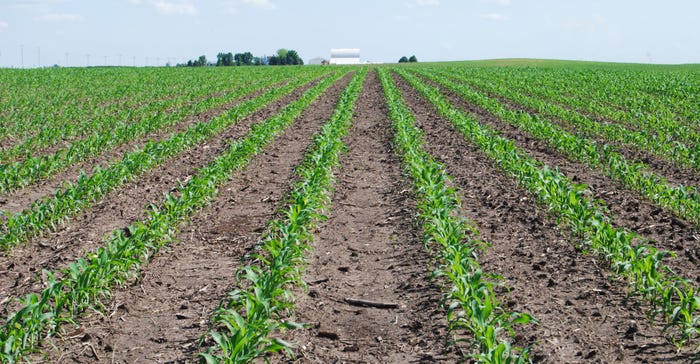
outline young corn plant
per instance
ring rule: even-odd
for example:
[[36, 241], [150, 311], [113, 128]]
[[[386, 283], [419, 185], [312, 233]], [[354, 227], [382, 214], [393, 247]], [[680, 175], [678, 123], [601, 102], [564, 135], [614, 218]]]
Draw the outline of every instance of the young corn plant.
[[[92, 175], [81, 174], [75, 183], [69, 183], [63, 191], [56, 191], [54, 195], [34, 202], [29, 209], [14, 215], [9, 215], [4, 225], [0, 227], [0, 248], [8, 250], [48, 230], [54, 230], [59, 225], [101, 198], [118, 187], [186, 150], [212, 137], [221, 131], [275, 101], [290, 93], [309, 79], [303, 78], [291, 82], [281, 87], [272, 88], [258, 97], [242, 102], [230, 110], [207, 122], [200, 122], [161, 141], [149, 141], [144, 147], [125, 154], [122, 160], [106, 168], [96, 167]], [[243, 96], [255, 91], [259, 85], [254, 84], [239, 91], [238, 96]]]
[[0, 358], [6, 362], [15, 362], [28, 353], [33, 352], [44, 337], [50, 336], [64, 323], [74, 323], [79, 314], [87, 310], [104, 310], [104, 302], [110, 301], [112, 288], [124, 284], [138, 276], [139, 268], [165, 245], [174, 241], [180, 224], [209, 203], [217, 195], [217, 187], [226, 181], [233, 172], [242, 168], [267, 145], [268, 145], [299, 116], [301, 112], [343, 75], [336, 72], [320, 81], [297, 100], [288, 105], [278, 114], [253, 126], [244, 138], [232, 143], [228, 150], [200, 170], [185, 185], [178, 188], [178, 195], [167, 193], [161, 206], [149, 205], [147, 220], [130, 225], [128, 237], [121, 229], [114, 232], [107, 245], [71, 264], [68, 268], [56, 273], [46, 272], [48, 287], [38, 294], [32, 293], [22, 300], [23, 306], [16, 312], [9, 316], [6, 323], [0, 327]]
[[200, 355], [208, 363], [245, 363], [273, 352], [284, 351], [291, 354], [290, 343], [270, 336], [276, 331], [296, 328], [301, 326], [285, 319], [293, 308], [293, 296], [291, 288], [305, 285], [302, 278], [305, 256], [313, 240], [313, 230], [318, 222], [325, 218], [323, 214], [328, 207], [334, 182], [333, 169], [338, 166], [339, 154], [346, 148], [341, 139], [347, 132], [351, 124], [355, 102], [359, 96], [367, 70], [362, 68], [352, 79], [341, 96], [332, 116], [313, 140], [310, 151], [295, 172], [300, 178], [287, 198], [288, 205], [282, 210], [284, 218], [270, 222], [268, 231], [262, 239], [260, 252], [252, 256], [259, 264], [242, 267], [236, 276], [239, 288], [229, 293], [216, 312], [212, 320], [214, 326], [208, 335], [210, 346]]
[[626, 229], [613, 227], [601, 201], [592, 200], [585, 195], [585, 187], [574, 183], [559, 171], [551, 169], [528, 155], [511, 141], [499, 136], [497, 132], [481, 124], [473, 117], [457, 109], [437, 90], [404, 70], [396, 70], [414, 89], [419, 92], [465, 137], [481, 149], [483, 153], [494, 160], [523, 186], [534, 194], [561, 223], [571, 228], [577, 238], [582, 241], [582, 248], [596, 252], [609, 263], [614, 272], [628, 279], [630, 290], [652, 304], [648, 314], [652, 319], [660, 314], [664, 319], [669, 334], [679, 347], [700, 335], [697, 306], [698, 297], [690, 282], [674, 274], [661, 260], [668, 253], [640, 243], [633, 245], [642, 238]]
[[440, 164], [424, 150], [422, 133], [414, 124], [414, 117], [403, 100], [400, 92], [396, 87], [385, 69], [378, 69], [389, 108], [389, 113], [395, 133], [394, 144], [398, 150], [408, 174], [412, 178], [417, 199], [417, 211], [423, 231], [426, 248], [430, 245], [436, 245], [439, 249], [438, 255], [440, 263], [435, 276], [445, 277], [451, 286], [447, 298], [447, 316], [451, 333], [458, 333], [464, 331], [471, 333], [473, 337], [466, 339], [456, 339], [471, 346], [470, 358], [483, 363], [529, 363], [529, 347], [523, 348], [512, 345], [515, 334], [513, 329], [516, 325], [539, 322], [526, 313], [511, 312], [500, 305], [493, 290], [496, 283], [486, 278], [477, 260], [477, 253], [485, 244], [478, 239], [478, 231], [471, 222], [456, 216], [460, 203], [456, 190], [445, 185], [450, 178]]
[[[0, 165], [0, 192], [7, 192], [30, 185], [41, 179], [46, 178], [71, 165], [90, 157], [96, 156], [105, 151], [128, 142], [152, 132], [175, 125], [190, 116], [216, 108], [234, 100], [245, 94], [239, 90], [214, 97], [205, 98], [187, 105], [178, 105], [172, 112], [166, 108], [142, 115], [136, 123], [129, 120], [113, 120], [111, 127], [101, 132], [93, 132], [84, 139], [78, 140], [65, 147], [60, 149], [49, 155], [29, 156], [22, 161]], [[243, 88], [248, 93], [273, 85], [277, 79], [270, 77], [252, 81]], [[318, 73], [312, 72], [299, 73], [306, 77], [312, 77]]]
[[[600, 169], [608, 176], [618, 181], [631, 190], [636, 191], [649, 200], [679, 217], [695, 224], [700, 224], [700, 197], [695, 188], [680, 185], [672, 186], [662, 177], [649, 171], [648, 166], [643, 163], [628, 160], [613, 147], [607, 144], [602, 144], [566, 131], [548, 120], [528, 113], [511, 109], [498, 100], [486, 96], [461, 83], [467, 81], [459, 77], [460, 83], [452, 81], [444, 72], [429, 72], [424, 70], [419, 73], [449, 90], [453, 91], [465, 99], [487, 110], [500, 119], [527, 132], [568, 156], [573, 161], [586, 163], [592, 169]], [[649, 143], [640, 140], [641, 146]]]

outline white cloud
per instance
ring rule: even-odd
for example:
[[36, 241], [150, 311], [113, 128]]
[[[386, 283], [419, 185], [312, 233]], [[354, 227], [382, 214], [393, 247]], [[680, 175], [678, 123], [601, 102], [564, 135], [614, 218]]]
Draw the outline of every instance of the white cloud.
[[439, 6], [440, 4], [440, 0], [413, 0], [412, 2], [405, 4], [410, 8], [418, 7], [433, 6]]
[[260, 8], [266, 10], [271, 10], [269, 11], [275, 10], [277, 9], [277, 5], [276, 5], [269, 0], [243, 0], [243, 3], [247, 4], [251, 6]]
[[0, 31], [8, 28], [9, 26], [9, 24], [5, 21], [0, 21]]
[[40, 21], [57, 22], [79, 22], [84, 20], [84, 17], [78, 14], [66, 13], [50, 13], [35, 17], [35, 19]]
[[167, 14], [195, 15], [197, 11], [194, 5], [189, 1], [180, 1], [176, 2], [164, 0], [151, 0], [150, 4], [156, 8], [159, 12]]
[[512, 2], [512, 0], [482, 0], [482, 2], [484, 2], [494, 4], [505, 7], [510, 6]]
[[197, 10], [190, 0], [126, 0], [127, 2], [137, 6], [139, 6], [143, 4], [147, 4], [155, 8], [159, 12], [165, 14], [195, 15], [197, 12]]
[[482, 18], [488, 20], [496, 22], [500, 22], [508, 20], [508, 17], [502, 14], [498, 13], [491, 13], [489, 14], [485, 14], [481, 15]]

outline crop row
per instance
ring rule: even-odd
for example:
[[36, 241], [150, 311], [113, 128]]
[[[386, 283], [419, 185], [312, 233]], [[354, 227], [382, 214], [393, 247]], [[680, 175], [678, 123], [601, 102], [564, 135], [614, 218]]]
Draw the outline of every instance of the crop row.
[[0, 192], [5, 192], [32, 184], [39, 179], [47, 177], [77, 162], [100, 153], [144, 135], [176, 124], [185, 118], [225, 104], [242, 95], [253, 92], [261, 87], [265, 87], [275, 82], [275, 76], [251, 84], [236, 92], [226, 94], [221, 97], [205, 99], [185, 106], [173, 112], [164, 115], [160, 113], [146, 115], [138, 122], [116, 121], [112, 129], [91, 135], [49, 155], [28, 157], [24, 161], [0, 166]]
[[667, 119], [661, 119], [654, 122], [640, 123], [638, 128], [630, 128], [620, 124], [597, 121], [577, 111], [568, 109], [552, 102], [548, 102], [540, 98], [530, 96], [505, 84], [496, 83], [488, 80], [477, 80], [467, 77], [462, 73], [459, 79], [491, 93], [508, 99], [527, 108], [535, 110], [545, 116], [558, 119], [574, 127], [580, 133], [590, 136], [598, 136], [610, 141], [648, 152], [658, 157], [668, 159], [681, 167], [700, 169], [700, 151], [695, 147], [700, 141], [700, 134], [687, 127], [678, 124], [675, 120]]
[[[103, 106], [78, 103], [62, 108], [60, 115], [45, 115], [44, 111], [40, 115], [45, 118], [51, 118], [51, 123], [42, 126], [31, 135], [27, 135], [16, 143], [0, 150], [0, 162], [7, 163], [34, 156], [46, 149], [51, 149], [54, 145], [68, 143], [87, 134], [99, 134], [123, 124], [129, 124], [154, 115], [158, 115], [173, 109], [180, 109], [183, 105], [195, 102], [199, 99], [215, 97], [213, 90], [220, 90], [226, 86], [232, 87], [224, 93], [228, 93], [241, 86], [238, 84], [231, 85], [224, 80], [219, 80], [219, 84], [212, 84], [200, 83], [188, 87], [184, 84], [179, 84], [180, 88], [163, 89], [155, 88], [152, 84], [139, 91], [129, 95], [128, 101], [115, 103]], [[253, 82], [255, 78], [250, 78], [247, 82]]]
[[9, 316], [6, 323], [0, 329], [0, 345], [3, 361], [13, 362], [27, 353], [33, 351], [45, 336], [50, 336], [61, 324], [74, 322], [80, 313], [88, 309], [103, 310], [103, 301], [110, 299], [113, 287], [120, 286], [137, 276], [139, 267], [146, 263], [162, 246], [175, 240], [180, 225], [217, 195], [217, 186], [225, 182], [233, 171], [238, 170], [244, 166], [290, 124], [312, 102], [343, 75], [335, 72], [331, 77], [325, 78], [308, 90], [296, 101], [288, 105], [278, 114], [253, 126], [244, 138], [232, 143], [228, 150], [200, 170], [186, 184], [167, 194], [161, 206], [151, 204], [148, 209], [148, 217], [145, 221], [134, 223], [127, 228], [128, 232], [116, 229], [107, 245], [73, 263], [66, 269], [56, 272], [46, 272], [46, 288], [40, 294], [32, 293], [21, 300], [22, 308]]
[[[246, 80], [253, 80], [262, 77], [264, 73], [257, 71], [242, 72], [235, 70], [224, 72], [186, 72], [174, 69], [154, 69], [144, 72], [134, 69], [122, 68], [118, 69], [66, 69], [44, 70], [0, 70], [0, 75], [3, 80], [0, 102], [0, 143], [4, 149], [9, 145], [44, 134], [43, 139], [55, 133], [54, 129], [67, 128], [67, 136], [61, 139], [66, 141], [70, 135], [91, 131], [90, 126], [95, 123], [93, 119], [101, 119], [114, 114], [128, 112], [147, 104], [155, 103], [156, 105], [174, 98], [180, 99], [188, 94], [213, 96], [220, 91], [234, 89], [244, 84]], [[289, 72], [276, 71], [280, 76]]]
[[[470, 72], [471, 76], [484, 80], [489, 79], [523, 92], [565, 105], [615, 121], [619, 121], [634, 128], [654, 129], [658, 126], [673, 125], [682, 130], [699, 130], [696, 125], [699, 109], [698, 98], [699, 84], [688, 73], [669, 70], [663, 70], [651, 68], [635, 70], [626, 69], [622, 70], [609, 67], [606, 69], [528, 69], [524, 70], [504, 68]], [[684, 136], [680, 133], [675, 133], [679, 138]]]
[[307, 253], [313, 240], [313, 231], [328, 207], [334, 183], [333, 169], [338, 166], [339, 154], [346, 148], [341, 139], [347, 132], [351, 124], [355, 103], [360, 93], [367, 70], [363, 68], [356, 73], [342, 94], [331, 117], [316, 135], [306, 156], [295, 172], [299, 179], [287, 197], [288, 204], [281, 212], [283, 218], [269, 222], [269, 229], [259, 244], [261, 252], [253, 255], [258, 264], [241, 267], [237, 275], [237, 289], [230, 291], [213, 318], [214, 327], [208, 335], [212, 344], [201, 356], [209, 363], [242, 363], [251, 361], [268, 353], [289, 349], [290, 344], [278, 338], [273, 338], [269, 335], [279, 329], [295, 328], [301, 326], [284, 319], [293, 307], [293, 296], [291, 289], [304, 285], [302, 275]]
[[[7, 250], [35, 236], [55, 227], [128, 181], [195, 145], [211, 137], [240, 120], [295, 89], [308, 80], [300, 79], [289, 83], [283, 87], [273, 88], [258, 97], [242, 102], [218, 117], [214, 118], [210, 121], [196, 123], [185, 130], [177, 133], [162, 141], [150, 141], [141, 148], [125, 154], [122, 160], [105, 168], [96, 167], [92, 175], [81, 174], [75, 183], [70, 183], [63, 191], [56, 191], [54, 195], [34, 202], [29, 209], [10, 216], [0, 230], [0, 248]], [[240, 90], [239, 94], [246, 94], [254, 91], [258, 84], [254, 84]]]
[[609, 145], [590, 140], [567, 131], [546, 119], [525, 112], [514, 110], [496, 99], [490, 98], [462, 84], [464, 78], [458, 78], [459, 82], [454, 82], [442, 72], [420, 72], [425, 76], [457, 94], [466, 100], [488, 111], [500, 119], [531, 134], [535, 138], [545, 141], [548, 145], [567, 155], [572, 160], [587, 163], [591, 169], [600, 169], [607, 175], [631, 190], [636, 191], [659, 206], [684, 219], [700, 225], [700, 196], [694, 188], [680, 185], [673, 187], [663, 177], [648, 171], [648, 167], [643, 163], [628, 160]]
[[436, 277], [444, 277], [450, 284], [447, 296], [449, 329], [456, 334], [464, 330], [472, 334], [472, 338], [467, 340], [471, 347], [470, 356], [476, 361], [486, 363], [524, 363], [529, 361], [529, 348], [520, 348], [512, 345], [510, 341], [515, 337], [513, 326], [537, 321], [527, 314], [512, 312], [501, 306], [493, 290], [495, 283], [487, 279], [477, 260], [477, 252], [486, 245], [478, 237], [478, 231], [471, 221], [456, 216], [460, 203], [456, 189], [446, 186], [450, 179], [443, 166], [424, 150], [422, 132], [414, 124], [414, 118], [386, 70], [379, 69], [380, 80], [383, 86], [394, 131], [394, 143], [402, 159], [406, 172], [412, 178], [417, 201], [417, 212], [423, 231], [425, 249], [437, 248], [436, 257], [440, 262], [436, 272]]
[[403, 70], [396, 70], [411, 86], [422, 94], [465, 138], [473, 143], [486, 155], [492, 159], [521, 185], [535, 195], [560, 222], [569, 228], [582, 242], [582, 249], [595, 252], [608, 262], [614, 272], [628, 279], [631, 290], [651, 304], [649, 315], [653, 318], [659, 316], [664, 318], [668, 332], [679, 346], [700, 335], [700, 300], [692, 283], [674, 274], [661, 260], [670, 252], [655, 249], [640, 242], [641, 237], [625, 229], [612, 226], [603, 203], [586, 197], [586, 185], [576, 184], [558, 170], [554, 170], [531, 157], [514, 145], [513, 141], [500, 137], [496, 131], [481, 124], [473, 117], [455, 108], [439, 90], [428, 85], [412, 74]]
[[[699, 129], [696, 124], [700, 109], [697, 105], [698, 98], [691, 93], [684, 92], [676, 97], [667, 96], [667, 92], [677, 91], [679, 82], [664, 86], [661, 82], [658, 87], [665, 92], [657, 98], [646, 102], [642, 105], [635, 105], [622, 110], [624, 101], [618, 100], [623, 97], [637, 101], [644, 98], [640, 96], [640, 91], [631, 86], [633, 78], [626, 82], [619, 79], [614, 80], [625, 86], [624, 95], [618, 96], [617, 100], [610, 100], [607, 104], [595, 100], [599, 95], [612, 96], [600, 90], [600, 84], [595, 82], [573, 82], [571, 78], [566, 78], [565, 88], [562, 84], [562, 79], [547, 79], [543, 73], [536, 73], [528, 74], [528, 79], [519, 79], [510, 72], [508, 77], [478, 77], [483, 81], [490, 79], [511, 90], [519, 92], [567, 107], [573, 111], [589, 115], [594, 119], [604, 122], [619, 122], [630, 127], [634, 130], [646, 130], [652, 133], [658, 133], [660, 138], [666, 140], [675, 140], [690, 144], [697, 143], [700, 138]], [[679, 115], [668, 109], [674, 106], [679, 107], [684, 104], [687, 110]], [[645, 77], [636, 81], [637, 87], [643, 87], [652, 82]], [[696, 101], [694, 107], [690, 108], [694, 96]], [[538, 81], [536, 85], [531, 81], [535, 79]]]

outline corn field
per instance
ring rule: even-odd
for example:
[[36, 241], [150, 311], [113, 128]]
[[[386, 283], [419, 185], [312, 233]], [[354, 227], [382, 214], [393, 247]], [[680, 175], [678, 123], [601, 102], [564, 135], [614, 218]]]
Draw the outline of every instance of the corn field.
[[553, 61], [506, 60], [408, 65], [199, 68], [0, 69], [0, 298], [0, 362], [195, 362], [218, 363], [268, 362], [477, 363], [700, 362], [700, 147], [700, 67]]

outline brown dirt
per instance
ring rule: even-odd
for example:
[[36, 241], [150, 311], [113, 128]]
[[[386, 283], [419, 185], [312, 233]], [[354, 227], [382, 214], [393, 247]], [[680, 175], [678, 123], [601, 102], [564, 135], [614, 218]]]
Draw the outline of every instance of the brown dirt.
[[[247, 132], [251, 124], [274, 115], [286, 104], [299, 97], [309, 85], [298, 89], [290, 95], [264, 108], [253, 115], [240, 121], [223, 132], [152, 169], [132, 182], [127, 183], [109, 194], [56, 231], [35, 239], [29, 243], [14, 248], [8, 256], [0, 256], [0, 270], [5, 271], [0, 277], [0, 302], [10, 296], [20, 297], [29, 292], [39, 290], [43, 283], [40, 276], [42, 269], [53, 270], [61, 268], [102, 244], [105, 236], [115, 230], [126, 227], [131, 223], [146, 218], [144, 208], [150, 201], [157, 203], [162, 199], [162, 195], [174, 187], [178, 181], [184, 181], [199, 168], [219, 155], [228, 145], [230, 140], [239, 138]], [[211, 118], [214, 114], [201, 117]]]
[[[455, 362], [459, 358], [453, 353], [447, 352], [444, 347], [447, 322], [438, 302], [441, 297], [439, 287], [426, 280], [429, 259], [423, 251], [420, 231], [412, 226], [413, 203], [410, 198], [410, 184], [402, 175], [400, 163], [391, 149], [392, 133], [382, 90], [375, 72], [370, 72], [358, 102], [354, 125], [345, 141], [350, 151], [341, 157], [342, 166], [339, 172], [328, 220], [319, 226], [319, 232], [304, 280], [309, 283], [309, 291], [296, 293], [297, 316], [292, 320], [313, 324], [309, 330], [294, 330], [285, 338], [299, 345], [295, 352], [299, 363], [397, 363], [420, 362]], [[345, 302], [346, 297], [399, 304], [395, 310], [352, 306]]]
[[[412, 221], [414, 208], [409, 185], [391, 148], [392, 133], [382, 90], [375, 73], [370, 71], [357, 106], [355, 124], [345, 140], [349, 151], [343, 155], [328, 220], [320, 225], [305, 277], [310, 289], [297, 292], [297, 321], [311, 323], [311, 328], [286, 332], [284, 338], [298, 343], [295, 360], [279, 355], [267, 357], [273, 362], [352, 363], [458, 362], [463, 353], [456, 347], [446, 348], [446, 315], [439, 305], [441, 287], [425, 278], [433, 263], [424, 253], [419, 230]], [[476, 223], [484, 240], [492, 245], [479, 259], [485, 271], [501, 275], [506, 288], [498, 291], [507, 309], [531, 314], [542, 324], [516, 327], [518, 345], [533, 344], [532, 357], [535, 363], [686, 363], [700, 359], [689, 347], [679, 352], [662, 334], [662, 328], [646, 319], [643, 304], [627, 296], [625, 284], [613, 278], [597, 257], [582, 254], [573, 247], [571, 239], [524, 190], [443, 120], [434, 109], [399, 77], [394, 77], [426, 135], [427, 150], [443, 163], [461, 191], [462, 214]], [[298, 122], [224, 186], [215, 200], [181, 229], [178, 243], [164, 249], [143, 269], [140, 281], [115, 292], [113, 303], [104, 316], [92, 312], [80, 319], [80, 328], [62, 327], [62, 337], [50, 339], [42, 346], [47, 353], [31, 356], [32, 361], [83, 363], [106, 362], [193, 362], [212, 311], [235, 283], [233, 275], [269, 220], [275, 216], [294, 177], [292, 168], [299, 163], [314, 131], [328, 118], [344, 85], [350, 80], [347, 76], [300, 116]], [[144, 218], [143, 207], [150, 201], [159, 202], [165, 192], [224, 150], [229, 140], [239, 138], [253, 122], [264, 119], [292, 100], [290, 96], [144, 175], [111, 194], [54, 233], [48, 234], [0, 259], [0, 300], [42, 288], [37, 276], [42, 268], [58, 269], [102, 243], [105, 234]], [[652, 206], [599, 173], [588, 169], [462, 100], [456, 105], [475, 114], [481, 122], [493, 126], [531, 154], [589, 186], [594, 197], [603, 198], [615, 215], [615, 224], [632, 227], [659, 246], [675, 248], [682, 257], [671, 262], [686, 276], [698, 277], [698, 230]], [[382, 309], [347, 305], [345, 297], [398, 303], [398, 309]]]
[[642, 197], [636, 192], [627, 189], [619, 183], [610, 179], [599, 170], [592, 170], [585, 164], [570, 161], [567, 156], [527, 133], [497, 118], [488, 112], [465, 101], [455, 94], [443, 91], [452, 103], [461, 109], [477, 117], [480, 122], [499, 131], [503, 137], [513, 140], [516, 145], [524, 150], [531, 156], [551, 166], [555, 166], [576, 182], [586, 184], [594, 197], [603, 201], [612, 213], [614, 225], [627, 227], [649, 241], [649, 245], [674, 252], [679, 256], [675, 259], [666, 258], [665, 262], [678, 274], [692, 281], [700, 282], [700, 232], [697, 227], [665, 211]]
[[[88, 138], [94, 133], [108, 133], [114, 128], [113, 123], [108, 123], [104, 122], [102, 125], [86, 130], [71, 137], [58, 140], [54, 144], [36, 148], [31, 153], [31, 157], [44, 156], [49, 156], [54, 154], [58, 151], [69, 147], [75, 143]], [[208, 98], [220, 97], [225, 92], [218, 92], [195, 99], [183, 100], [185, 105], [169, 108], [161, 111], [164, 114], [169, 114], [186, 105], [190, 105]], [[128, 107], [135, 111], [148, 107], [148, 103], [143, 102], [138, 104], [129, 106], [125, 105], [121, 109]], [[178, 95], [169, 95], [171, 96], [158, 99], [152, 102], [165, 101], [171, 99], [175, 99]], [[97, 115], [97, 117], [112, 116], [116, 115], [119, 110], [117, 109], [106, 115], [104, 114]], [[11, 160], [11, 162], [22, 162], [26, 160], [25, 156], [21, 156]], [[125, 121], [129, 124], [141, 123], [142, 119], [132, 119]], [[72, 121], [68, 120], [63, 123], [68, 123]]]
[[[445, 164], [448, 172], [462, 190], [462, 203], [467, 217], [477, 224], [484, 240], [492, 245], [480, 260], [485, 271], [500, 274], [509, 290], [503, 300], [510, 309], [531, 314], [542, 321], [540, 325], [517, 328], [519, 342], [534, 344], [532, 354], [533, 362], [554, 363], [604, 363], [617, 362], [628, 363], [687, 362], [693, 357], [688, 349], [680, 353], [661, 334], [662, 328], [649, 322], [634, 300], [627, 299], [625, 285], [612, 279], [594, 257], [583, 255], [572, 247], [569, 239], [533, 200], [531, 195], [519, 188], [512, 178], [505, 177], [500, 170], [440, 117], [435, 110], [403, 81], [395, 77], [419, 123], [426, 133], [428, 151]], [[479, 113], [478, 119], [488, 125], [491, 121]]]
[[199, 122], [208, 121], [239, 103], [254, 98], [266, 90], [262, 89], [249, 95], [235, 100], [222, 106], [188, 117], [169, 127], [153, 132], [104, 152], [99, 155], [75, 164], [44, 180], [40, 180], [30, 186], [0, 195], [0, 209], [14, 214], [29, 208], [34, 201], [52, 195], [67, 182], [75, 182], [83, 170], [92, 175], [95, 165], [105, 167], [121, 160], [123, 155], [143, 145], [150, 140], [157, 141], [164, 140], [176, 133], [182, 131]]
[[[105, 317], [96, 315], [86, 318], [86, 323], [75, 332], [66, 333], [66, 341], [54, 340], [44, 347], [55, 344], [57, 351], [51, 351], [49, 361], [63, 362], [92, 363], [99, 357], [121, 363], [150, 362], [190, 362], [198, 350], [197, 340], [207, 331], [207, 320], [225, 294], [233, 288], [234, 277], [244, 253], [257, 241], [267, 222], [273, 218], [278, 209], [278, 203], [290, 185], [294, 167], [302, 160], [305, 148], [311, 141], [313, 135], [331, 115], [340, 94], [351, 78], [347, 76], [334, 85], [301, 115], [299, 119], [264, 152], [257, 156], [248, 167], [220, 189], [220, 193], [213, 203], [197, 214], [178, 236], [179, 243], [160, 253], [144, 268], [141, 281], [128, 289], [115, 292], [113, 310]], [[256, 120], [264, 119], [259, 115]]]
[[[496, 98], [507, 105], [512, 109], [543, 117], [571, 133], [585, 137], [598, 142], [616, 146], [620, 154], [630, 161], [642, 162], [648, 166], [648, 170], [667, 179], [672, 186], [682, 185], [689, 186], [700, 187], [700, 172], [689, 168], [680, 166], [668, 159], [655, 155], [648, 151], [621, 143], [607, 140], [600, 136], [590, 135], [583, 135], [573, 124], [559, 119], [546, 116], [535, 110], [516, 103], [508, 98], [497, 96], [492, 93], [484, 91], [474, 86], [474, 89]], [[605, 122], [615, 124], [620, 124], [620, 122], [606, 119], [601, 119]], [[586, 115], [593, 120], [601, 120], [600, 117], [593, 117]], [[631, 125], [623, 124], [624, 128], [625, 127], [630, 129]], [[564, 108], [571, 109], [565, 105], [558, 105]]]

